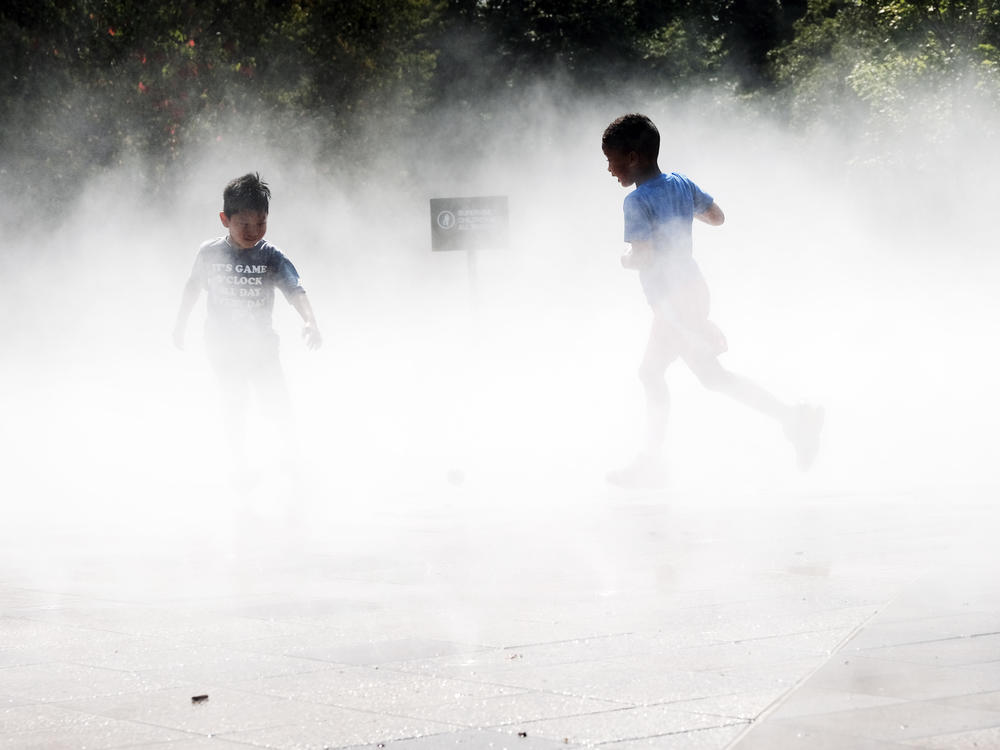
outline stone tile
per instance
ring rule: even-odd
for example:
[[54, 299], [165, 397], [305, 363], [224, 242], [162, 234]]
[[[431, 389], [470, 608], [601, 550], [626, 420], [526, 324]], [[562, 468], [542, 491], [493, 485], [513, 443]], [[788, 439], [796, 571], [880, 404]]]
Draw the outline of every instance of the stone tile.
[[725, 750], [746, 728], [744, 724], [722, 727], [696, 730], [652, 737], [639, 740], [629, 740], [604, 744], [599, 746], [604, 750]]
[[761, 725], [753, 727], [748, 733], [731, 744], [724, 750], [902, 750], [907, 747], [898, 743], [837, 733], [800, 725], [792, 721], [767, 721]]
[[548, 719], [582, 715], [621, 708], [621, 703], [547, 693], [538, 691], [530, 691], [479, 699], [450, 700], [429, 706], [412, 709], [407, 714], [473, 728], [519, 727], [526, 722]]
[[248, 641], [269, 636], [275, 636], [292, 640], [308, 630], [307, 626], [294, 622], [276, 620], [196, 614], [192, 616], [184, 626], [176, 630], [166, 630], [166, 634], [171, 635], [179, 642], [201, 645], [216, 645], [237, 646]]
[[344, 748], [367, 744], [391, 743], [395, 746], [396, 741], [441, 734], [455, 729], [448, 725], [425, 720], [393, 716], [371, 712], [365, 712], [331, 708], [329, 717], [323, 721], [310, 717], [292, 718], [269, 727], [232, 732], [224, 731], [219, 735], [223, 739], [271, 748], [294, 748], [298, 750], [326, 750], [330, 748]]
[[0, 581], [0, 610], [3, 614], [20, 615], [39, 609], [74, 605], [79, 602], [78, 597], [42, 590], [21, 589]]
[[528, 667], [517, 670], [484, 670], [479, 673], [479, 679], [511, 686], [575, 696], [607, 700], [629, 705], [654, 704], [734, 693], [733, 682], [720, 674], [684, 671], [648, 671], [637, 667], [635, 663], [611, 661], [581, 662], [541, 667]]
[[[80, 629], [70, 634], [65, 638], [54, 638], [51, 642], [39, 644], [31, 643], [0, 650], [0, 666], [21, 666], [38, 665], [56, 662], [71, 662], [79, 665], [127, 671], [134, 671], [172, 664], [188, 663], [199, 658], [199, 649], [188, 645], [172, 643], [162, 638], [138, 636]], [[201, 649], [201, 653], [206, 653], [208, 649]]]
[[[728, 669], [752, 669], [760, 666], [791, 662], [802, 663], [804, 657], [815, 656], [807, 652], [801, 652], [785, 643], [770, 641], [753, 640], [754, 641], [726, 642], [688, 648], [676, 649], [660, 654], [654, 652], [656, 661], [664, 666], [668, 665], [675, 669], [687, 669], [701, 671], [724, 671]], [[819, 663], [814, 659], [811, 663]]]
[[410, 638], [397, 640], [375, 640], [358, 642], [351, 644], [335, 645], [328, 648], [312, 647], [300, 650], [295, 648], [289, 653], [302, 657], [328, 662], [351, 665], [377, 665], [412, 660], [417, 660], [480, 651], [482, 647], [473, 645], [419, 638]]
[[468, 750], [572, 750], [582, 746], [557, 740], [528, 736], [521, 736], [515, 733], [484, 730], [463, 730], [445, 734], [437, 734], [416, 738], [395, 740], [390, 743], [375, 743], [357, 747], [350, 750], [428, 750], [447, 750], [451, 748], [460, 748]]
[[797, 653], [800, 657], [809, 656], [828, 657], [842, 646], [856, 629], [852, 626], [832, 629], [789, 634], [778, 634], [764, 635], [758, 638], [744, 639], [736, 642], [743, 644], [760, 644], [768, 646], [786, 648], [791, 652]]
[[[931, 702], [908, 701], [904, 702], [832, 713], [800, 716], [791, 721], [797, 726], [805, 727], [824, 733], [838, 733], [857, 737], [896, 742], [905, 740], [984, 728], [1000, 725], [1000, 714]], [[784, 720], [775, 718], [771, 722], [780, 723]]]
[[849, 692], [858, 692], [878, 696], [918, 701], [1000, 690], [1000, 669], [974, 667], [941, 667], [917, 665], [899, 662], [871, 659], [861, 656], [838, 655], [811, 677], [809, 682], [811, 686]]
[[790, 690], [814, 673], [825, 661], [814, 658], [770, 664], [753, 665], [742, 667], [731, 667], [724, 670], [712, 670], [710, 674], [717, 674], [725, 677], [731, 681], [733, 687], [741, 691], [760, 690]]
[[924, 750], [986, 750], [1000, 747], [1000, 725], [989, 728], [922, 738], [910, 741], [904, 741], [904, 744]]
[[646, 612], [644, 608], [647, 604], [638, 601], [635, 606], [647, 622], [634, 624], [632, 633], [622, 634], [620, 629], [606, 631], [603, 635], [614, 634], [627, 635], [631, 642], [630, 654], [651, 653], [717, 645], [726, 641], [709, 632], [713, 623], [704, 624], [695, 614], [688, 619], [675, 613], [671, 616], [678, 617], [678, 622], [671, 622], [654, 612]]
[[[1000, 613], [977, 613], [961, 616], [908, 618], [900, 620], [883, 620], [881, 615], [848, 643], [849, 649], [860, 650], [889, 646], [923, 643], [929, 641], [1000, 633]], [[926, 609], [922, 614], [927, 615]]]
[[0, 709], [29, 705], [36, 705], [37, 702], [27, 698], [4, 695], [0, 694]]
[[188, 658], [183, 658], [183, 650], [153, 656], [166, 662], [154, 668], [145, 669], [137, 673], [145, 678], [167, 684], [169, 680], [202, 684], [224, 685], [235, 682], [288, 674], [303, 674], [323, 669], [325, 664], [313, 660], [276, 655], [245, 653], [226, 650], [195, 648]]
[[11, 707], [0, 708], [0, 736], [4, 736], [32, 732], [38, 732], [76, 727], [92, 722], [96, 717], [91, 714], [51, 704], [33, 704]]
[[65, 622], [50, 622], [19, 616], [0, 617], [0, 641], [6, 649], [27, 649], [38, 652], [65, 646], [82, 647], [89, 645], [112, 642], [121, 637], [119, 634], [98, 629], [92, 629]]
[[954, 705], [990, 711], [1000, 712], [1000, 691], [988, 691], [990, 692], [973, 693], [962, 695], [952, 696], [938, 699], [938, 701]]
[[551, 719], [524, 723], [519, 727], [530, 736], [538, 736], [585, 745], [591, 745], [629, 740], [638, 740], [665, 735], [670, 735], [702, 729], [736, 726], [745, 726], [748, 722], [739, 721], [675, 710], [667, 706], [643, 706], [588, 714], [581, 716]]
[[144, 676], [140, 673], [90, 667], [61, 663], [48, 663], [25, 666], [8, 667], [0, 670], [0, 690], [17, 698], [40, 702], [53, 702], [144, 691], [157, 690], [181, 681], [167, 675], [163, 679]]
[[863, 654], [872, 658], [935, 666], [960, 666], [982, 664], [993, 662], [1000, 668], [1000, 633], [995, 634], [969, 637], [957, 637], [893, 646], [887, 646], [866, 649]]
[[432, 658], [392, 663], [387, 666], [404, 671], [458, 677], [466, 679], [480, 679], [482, 674], [499, 674], [506, 670], [515, 671], [530, 667], [543, 667], [577, 662], [606, 660], [614, 657], [648, 652], [650, 640], [637, 638], [632, 633], [533, 645], [498, 648], [488, 648], [477, 651]]
[[[666, 664], [660, 664], [660, 655], [654, 654], [641, 657], [610, 660], [607, 664], [613, 669], [623, 667], [637, 675], [649, 674], [656, 675], [662, 674], [671, 675], [677, 680], [681, 674], [691, 674], [714, 680], [723, 680], [728, 689], [720, 693], [709, 693], [705, 695], [716, 695], [763, 690], [777, 691], [781, 692], [790, 690], [804, 678], [814, 672], [823, 662], [815, 658], [759, 664], [719, 669], [693, 669], [686, 672], [669, 668], [669, 656]], [[679, 684], [683, 684], [683, 678], [679, 678]]]
[[776, 703], [787, 691], [781, 690], [758, 690], [760, 691], [747, 692], [669, 703], [670, 707], [679, 710], [716, 716], [738, 720], [752, 721], [758, 719], [760, 715]]
[[136, 722], [94, 717], [89, 717], [84, 722], [62, 726], [55, 726], [0, 736], [0, 747], [12, 750], [56, 750], [60, 748], [83, 748], [99, 750], [132, 746], [147, 746], [151, 744], [186, 738], [184, 733]]
[[381, 611], [383, 607], [378, 601], [378, 588], [358, 581], [327, 580], [319, 595], [311, 595], [308, 587], [297, 597], [264, 597], [249, 599], [241, 599], [215, 606], [214, 610], [220, 614], [263, 620], [275, 618], [308, 626], [320, 621], [352, 619], [360, 612], [371, 613]]
[[449, 634], [452, 638], [461, 637], [463, 642], [475, 644], [484, 648], [523, 648], [531, 646], [601, 637], [622, 628], [608, 626], [600, 622], [588, 621], [582, 618], [574, 619], [570, 616], [560, 621], [534, 620], [520, 617], [507, 619], [493, 617], [486, 613], [480, 616], [465, 619], [460, 628], [451, 630]]
[[404, 715], [409, 715], [421, 708], [450, 703], [471, 703], [482, 699], [516, 693], [518, 689], [507, 686], [447, 678], [423, 676], [372, 667], [327, 668], [309, 673], [279, 676], [234, 684], [235, 688], [261, 694], [330, 705]]
[[217, 679], [243, 679], [261, 675], [278, 674], [322, 668], [323, 665], [311, 660], [268, 654], [261, 654], [218, 646], [204, 646], [176, 643], [165, 639], [125, 636], [122, 640], [90, 646], [68, 646], [51, 649], [49, 653], [57, 660], [72, 662], [79, 665], [139, 673], [152, 680], [159, 677], [198, 681], [217, 675]]
[[[402, 628], [380, 627], [374, 624], [369, 624], [356, 630], [333, 626], [328, 623], [305, 625], [305, 630], [294, 634], [270, 635], [224, 644], [225, 648], [235, 651], [302, 658], [314, 658], [308, 655], [313, 653], [321, 655], [330, 650], [339, 649], [347, 650], [372, 639], [372, 634], [376, 633], [385, 640], [397, 639], [402, 640], [413, 633], [411, 628]], [[320, 662], [328, 660], [314, 659]]]
[[167, 609], [117, 602], [109, 603], [78, 597], [73, 605], [68, 606], [40, 608], [20, 613], [26, 622], [36, 623], [36, 627], [84, 629], [102, 633], [139, 636], [150, 635], [172, 634], [178, 625], [186, 626], [194, 616], [185, 611], [187, 607], [176, 607]]
[[932, 616], [936, 619], [947, 618], [956, 622], [968, 617], [996, 623], [1000, 605], [1000, 597], [980, 580], [981, 572], [972, 572], [973, 582], [967, 583], [962, 580], [963, 574], [957, 567], [948, 570], [952, 578], [946, 582], [936, 582], [927, 575], [919, 583], [904, 590], [883, 613], [885, 622], [905, 621]]
[[244, 743], [231, 742], [214, 737], [188, 737], [188, 738], [173, 740], [165, 742], [146, 742], [121, 746], [115, 750], [248, 750], [249, 746]]
[[[123, 635], [168, 638], [187, 644], [220, 645], [269, 636], [289, 637], [308, 629], [294, 623], [258, 618], [231, 616], [215, 612], [211, 607], [182, 604], [171, 606], [126, 605], [121, 603], [109, 604], [102, 603], [98, 605], [48, 609], [31, 612], [31, 620], [24, 620], [25, 626], [53, 632], [54, 638], [48, 639], [53, 645], [70, 640], [66, 635], [92, 633], [95, 638], [114, 639]], [[0, 619], [0, 632], [6, 631], [7, 624]]]
[[[67, 702], [65, 706], [104, 717], [123, 719], [206, 735], [260, 729], [269, 727], [351, 719], [354, 712], [350, 710], [214, 687], [198, 686], [87, 700]], [[194, 695], [209, 695], [208, 699], [197, 703], [191, 701]]]
[[18, 648], [12, 648], [0, 649], [0, 669], [7, 667], [35, 665], [53, 661], [52, 655], [47, 650], [30, 647], [22, 647]]
[[768, 610], [766, 605], [762, 605], [757, 616], [749, 619], [737, 618], [718, 624], [706, 632], [719, 641], [744, 641], [778, 635], [792, 635], [817, 631], [842, 630], [855, 628], [867, 622], [878, 609], [868, 606], [789, 615], [777, 614]]
[[778, 706], [769, 718], [791, 718], [819, 714], [825, 714], [886, 705], [903, 702], [903, 699], [820, 688], [808, 682], [790, 694], [787, 699]]

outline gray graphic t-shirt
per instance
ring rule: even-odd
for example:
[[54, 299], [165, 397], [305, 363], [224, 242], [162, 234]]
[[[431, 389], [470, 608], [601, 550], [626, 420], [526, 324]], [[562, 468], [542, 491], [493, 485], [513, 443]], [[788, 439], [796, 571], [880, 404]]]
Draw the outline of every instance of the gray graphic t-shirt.
[[206, 329], [209, 334], [216, 336], [247, 335], [269, 335], [273, 333], [272, 316], [275, 288], [280, 289], [286, 298], [305, 291], [300, 283], [298, 273], [292, 263], [274, 246], [262, 239], [253, 248], [241, 249], [231, 245], [227, 236], [204, 243], [198, 251], [192, 274], [207, 292], [207, 312]]

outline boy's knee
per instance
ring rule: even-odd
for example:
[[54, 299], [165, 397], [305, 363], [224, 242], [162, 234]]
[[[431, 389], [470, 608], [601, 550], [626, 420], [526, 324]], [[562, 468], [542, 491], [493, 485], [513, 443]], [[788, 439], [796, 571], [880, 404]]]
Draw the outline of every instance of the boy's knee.
[[701, 368], [694, 371], [695, 376], [703, 387], [711, 391], [721, 391], [725, 389], [729, 381], [729, 374], [722, 366], [714, 367]]

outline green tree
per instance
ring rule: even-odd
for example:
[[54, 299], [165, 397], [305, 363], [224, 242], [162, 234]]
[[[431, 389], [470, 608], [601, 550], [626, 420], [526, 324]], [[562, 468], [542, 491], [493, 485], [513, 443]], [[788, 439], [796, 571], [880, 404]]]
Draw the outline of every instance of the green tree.
[[300, 125], [308, 125], [309, 136], [329, 145], [360, 138], [389, 123], [396, 127], [423, 104], [434, 73], [436, 53], [425, 41], [441, 6], [437, 0], [298, 0], [214, 0], [149, 3], [136, 0], [20, 0], [2, 6], [0, 27], [7, 42], [0, 52], [5, 74], [0, 85], [0, 174], [8, 194], [47, 196], [60, 205], [88, 173], [136, 153], [152, 175], [165, 173], [173, 162], [190, 152], [184, 147], [253, 134], [284, 140]]
[[942, 0], [933, 4], [911, 0], [809, 0], [806, 13], [795, 25], [795, 39], [772, 53], [775, 79], [791, 93], [798, 115], [812, 116], [821, 110], [844, 109], [845, 102], [859, 104], [873, 113], [896, 118], [915, 89], [932, 87], [939, 90], [961, 79], [975, 77], [975, 86], [989, 97], [996, 99], [1000, 41], [1000, 0]]
[[769, 58], [771, 51], [791, 41], [794, 36], [794, 23], [806, 13], [807, 0], [724, 0], [714, 12], [718, 15], [723, 36], [724, 61], [723, 66], [726, 77], [747, 93], [771, 87], [773, 83]]
[[522, 3], [511, 0], [449, 0], [443, 22], [439, 26], [434, 40], [440, 54], [435, 87], [439, 101], [446, 99], [472, 101], [486, 92], [515, 91], [539, 79], [556, 76], [569, 84], [595, 91], [614, 90], [627, 83], [660, 81], [678, 85], [706, 79], [718, 72], [722, 59], [723, 30], [715, 7], [721, 8], [728, 0], [701, 3], [690, 0], [531, 0]]

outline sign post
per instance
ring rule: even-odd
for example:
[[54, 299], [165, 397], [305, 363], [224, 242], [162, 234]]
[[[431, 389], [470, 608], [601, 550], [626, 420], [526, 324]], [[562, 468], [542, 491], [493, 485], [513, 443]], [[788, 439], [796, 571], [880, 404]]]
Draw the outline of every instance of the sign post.
[[[502, 249], [508, 246], [508, 196], [484, 196], [478, 197], [430, 198], [430, 214], [432, 251], [465, 251], [467, 259], [472, 313], [472, 340], [464, 359], [467, 374], [461, 379], [466, 383], [477, 383], [481, 381], [480, 341], [478, 336], [479, 308], [476, 257], [478, 252], [485, 249]], [[480, 403], [474, 390], [459, 390], [462, 406], [459, 410], [467, 421], [458, 463], [447, 473], [448, 481], [456, 487], [464, 483], [466, 472], [464, 462], [474, 458], [479, 448], [481, 419], [476, 419], [480, 409]]]
[[467, 256], [470, 287], [474, 306], [478, 304], [477, 291], [476, 254], [477, 250], [507, 248], [509, 231], [508, 196], [480, 196], [476, 197], [430, 198], [431, 239], [433, 251], [465, 250]]

